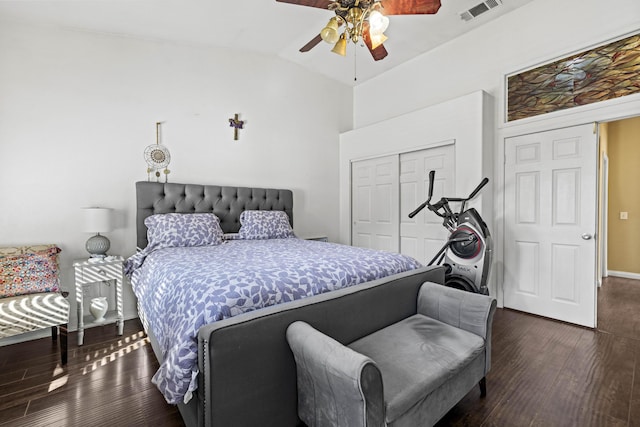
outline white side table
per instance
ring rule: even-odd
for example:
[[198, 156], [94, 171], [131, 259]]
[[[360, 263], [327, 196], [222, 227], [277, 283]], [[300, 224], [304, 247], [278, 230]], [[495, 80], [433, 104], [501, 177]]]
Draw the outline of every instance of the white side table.
[[308, 240], [324, 242], [328, 242], [328, 237], [324, 236], [319, 236], [321, 237], [309, 237], [305, 239]]
[[100, 283], [106, 281], [115, 281], [116, 310], [108, 310], [106, 317], [106, 321], [100, 324], [111, 323], [115, 321], [119, 335], [123, 335], [124, 320], [123, 315], [123, 265], [124, 259], [120, 256], [111, 256], [104, 259], [89, 259], [77, 260], [73, 263], [75, 275], [75, 281], [78, 323], [78, 345], [83, 345], [85, 319], [89, 323], [91, 323], [91, 315], [84, 317], [83, 296], [83, 285]]

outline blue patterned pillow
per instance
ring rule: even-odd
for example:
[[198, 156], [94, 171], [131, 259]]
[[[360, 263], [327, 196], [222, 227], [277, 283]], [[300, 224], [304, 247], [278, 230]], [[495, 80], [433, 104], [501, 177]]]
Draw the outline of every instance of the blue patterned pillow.
[[270, 211], [248, 210], [242, 212], [240, 216], [241, 227], [238, 234], [240, 239], [249, 239], [247, 240], [262, 239], [291, 238], [295, 236], [289, 222], [288, 215], [283, 211]]
[[195, 213], [191, 214], [170, 213], [166, 214], [157, 214], [147, 217], [144, 222], [147, 228], [148, 245], [156, 249], [170, 247], [181, 247], [212, 246], [221, 244], [223, 234], [218, 217], [212, 213]]

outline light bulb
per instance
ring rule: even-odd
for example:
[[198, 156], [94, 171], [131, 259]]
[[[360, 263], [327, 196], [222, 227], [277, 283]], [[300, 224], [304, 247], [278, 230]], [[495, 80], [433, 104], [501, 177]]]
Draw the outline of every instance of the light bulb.
[[375, 10], [370, 13], [369, 17], [370, 33], [371, 35], [378, 34], [382, 34], [388, 28], [389, 24], [389, 18], [383, 15], [379, 11]]

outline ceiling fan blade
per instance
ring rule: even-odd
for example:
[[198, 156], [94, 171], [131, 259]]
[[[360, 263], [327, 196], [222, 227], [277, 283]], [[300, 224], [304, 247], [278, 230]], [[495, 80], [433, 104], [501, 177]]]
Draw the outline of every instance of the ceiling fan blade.
[[382, 0], [383, 9], [382, 12], [385, 15], [401, 15], [424, 14], [433, 14], [437, 13], [441, 5], [440, 0]]
[[388, 54], [386, 49], [382, 43], [374, 49], [372, 49], [372, 45], [370, 35], [367, 28], [363, 33], [363, 40], [365, 44], [369, 50], [374, 60], [377, 61], [384, 59]]
[[378, 61], [384, 59], [388, 54], [388, 53], [385, 47], [382, 44], [372, 50], [370, 48], [370, 52], [375, 61]]
[[318, 35], [302, 47], [299, 51], [302, 52], [308, 52], [322, 41], [321, 35], [319, 33]]
[[294, 4], [305, 6], [319, 8], [327, 10], [329, 5], [333, 1], [325, 0], [277, 0], [275, 1], [280, 2]]

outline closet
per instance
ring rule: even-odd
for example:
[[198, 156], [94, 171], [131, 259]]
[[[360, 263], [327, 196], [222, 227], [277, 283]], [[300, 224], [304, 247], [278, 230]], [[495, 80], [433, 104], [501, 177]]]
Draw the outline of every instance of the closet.
[[[427, 209], [411, 220], [406, 216], [427, 197], [429, 169], [437, 170], [434, 197], [439, 198], [443, 195], [469, 194], [484, 177], [489, 177], [492, 182], [471, 204], [490, 222], [493, 217], [493, 148], [494, 144], [493, 98], [485, 92], [478, 91], [473, 93], [349, 131], [340, 135], [339, 166], [339, 217], [340, 243], [350, 244], [406, 253], [423, 262], [443, 242], [446, 232], [437, 219]], [[441, 151], [450, 153], [442, 157]]]
[[426, 208], [411, 220], [407, 215], [428, 197], [428, 173], [431, 169], [436, 171], [433, 200], [437, 200], [444, 195], [454, 196], [455, 188], [455, 141], [449, 141], [437, 147], [356, 161], [351, 163], [352, 203], [352, 245], [357, 246], [399, 252], [413, 257], [425, 263], [436, 253], [446, 239], [446, 230], [442, 227], [440, 218]]

